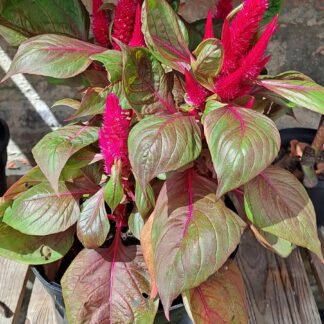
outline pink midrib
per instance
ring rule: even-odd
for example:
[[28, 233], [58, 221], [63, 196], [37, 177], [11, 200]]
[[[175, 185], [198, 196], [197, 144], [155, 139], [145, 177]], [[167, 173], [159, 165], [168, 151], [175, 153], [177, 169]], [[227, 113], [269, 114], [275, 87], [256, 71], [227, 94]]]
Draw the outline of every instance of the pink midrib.
[[182, 235], [183, 237], [185, 236], [187, 232], [191, 221], [193, 217], [193, 195], [192, 184], [193, 172], [191, 168], [188, 172], [188, 190], [189, 196], [188, 213]]
[[82, 48], [74, 47], [58, 47], [52, 46], [54, 47], [48, 47], [44, 48], [44, 50], [51, 51], [59, 51], [72, 52], [70, 53], [77, 52], [85, 52], [89, 54], [90, 55], [98, 53], [101, 53], [102, 51], [98, 49], [98, 50]]
[[246, 124], [244, 120], [240, 114], [234, 107], [230, 106], [228, 108], [230, 111], [239, 122], [240, 123], [241, 133], [241, 141], [245, 133], [246, 128]]
[[272, 88], [273, 87], [278, 87], [278, 86], [282, 88], [298, 90], [321, 90], [321, 87], [319, 86], [315, 86], [299, 85], [289, 84], [282, 82], [273, 82], [270, 80], [264, 80], [266, 81], [261, 81], [261, 84], [266, 87], [267, 87], [267, 85]]
[[205, 296], [204, 296], [202, 291], [200, 287], [195, 288], [195, 289], [199, 296], [199, 298], [204, 308], [205, 313], [206, 315], [206, 319], [208, 319], [208, 323], [213, 324], [210, 320], [209, 313], [213, 313], [217, 319], [217, 323], [224, 323], [224, 322], [220, 315], [215, 311], [211, 311], [206, 301]]
[[143, 82], [150, 90], [154, 95], [163, 105], [168, 111], [168, 112], [172, 114], [176, 112], [177, 112], [176, 108], [168, 103], [166, 100], [164, 100], [160, 93], [153, 87], [151, 83], [146, 80], [144, 76], [141, 76], [139, 73], [139, 78], [140, 76]]
[[110, 324], [113, 323], [112, 320], [112, 314], [111, 310], [112, 300], [113, 280], [113, 273], [115, 268], [117, 255], [120, 242], [120, 236], [122, 224], [122, 222], [123, 221], [119, 220], [117, 222], [117, 228], [114, 241], [113, 244], [113, 258], [112, 258], [110, 274], [109, 278], [110, 282], [109, 295], [109, 322]]

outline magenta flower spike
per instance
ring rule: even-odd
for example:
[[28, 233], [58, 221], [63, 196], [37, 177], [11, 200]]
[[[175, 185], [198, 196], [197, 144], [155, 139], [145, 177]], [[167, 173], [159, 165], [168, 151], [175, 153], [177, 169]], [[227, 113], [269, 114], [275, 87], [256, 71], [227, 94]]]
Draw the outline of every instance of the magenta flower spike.
[[205, 40], [210, 38], [214, 38], [215, 37], [213, 27], [213, 18], [211, 9], [209, 9], [207, 16], [206, 22], [205, 31], [203, 39]]
[[135, 19], [133, 35], [129, 45], [133, 47], [144, 47], [146, 46], [143, 33], [142, 33], [141, 29], [142, 25], [141, 18], [141, 6], [139, 2], [137, 5]]
[[99, 146], [105, 162], [105, 170], [106, 174], [110, 175], [112, 166], [116, 160], [120, 160], [122, 163], [122, 173], [125, 177], [129, 174], [130, 166], [128, 156], [128, 149], [127, 144], [130, 122], [127, 118], [124, 110], [120, 107], [118, 97], [112, 93], [107, 96], [105, 109], [103, 117], [103, 126], [99, 132]]
[[[138, 2], [137, 0], [118, 0], [115, 10], [114, 23], [112, 33], [112, 37], [120, 41], [125, 44], [129, 44], [132, 38], [133, 34], [134, 25], [136, 9], [136, 6]], [[118, 50], [120, 49], [119, 45], [113, 42], [113, 47]]]
[[185, 70], [185, 76], [186, 86], [187, 98], [186, 98], [188, 103], [194, 106], [200, 106], [204, 103], [206, 98], [208, 94], [207, 90], [200, 85], [188, 70]]
[[230, 12], [232, 11], [233, 7], [232, 0], [218, 0], [216, 8], [216, 11], [215, 18], [221, 19], [225, 19]]
[[99, 10], [102, 5], [102, 0], [93, 0], [92, 3], [92, 10], [93, 14], [92, 23], [92, 28], [93, 34], [95, 39], [98, 44], [104, 47], [108, 47], [109, 45], [108, 30], [109, 32], [109, 22], [108, 18], [106, 14], [103, 10]]
[[232, 73], [219, 78], [216, 83], [215, 91], [223, 101], [227, 102], [244, 95], [248, 93], [253, 85], [253, 82], [261, 72], [271, 56], [264, 57], [265, 52], [270, 39], [278, 27], [277, 22], [277, 15], [268, 25], [260, 38], [255, 45], [245, 57], [240, 60], [240, 67]]
[[222, 34], [222, 40], [224, 48], [224, 61], [221, 73], [224, 74], [229, 74], [238, 68], [240, 64], [240, 59], [246, 55], [250, 48], [255, 34], [266, 10], [268, 6], [268, 0], [245, 0], [243, 7], [237, 14], [231, 23], [224, 23]]

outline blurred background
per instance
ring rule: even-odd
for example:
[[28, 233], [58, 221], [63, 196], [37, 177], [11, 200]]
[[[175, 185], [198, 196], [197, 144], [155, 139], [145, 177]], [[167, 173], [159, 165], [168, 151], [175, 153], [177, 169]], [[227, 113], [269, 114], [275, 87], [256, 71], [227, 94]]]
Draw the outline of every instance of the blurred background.
[[[79, 95], [76, 90], [66, 86], [51, 85], [44, 77], [26, 75], [22, 78], [16, 78], [15, 82], [11, 79], [0, 85], [0, 118], [6, 119], [11, 131], [11, 140], [8, 151], [9, 155], [9, 169], [19, 168], [19, 163], [27, 163], [33, 145], [45, 134], [59, 124], [64, 124], [64, 120], [70, 113], [67, 107], [50, 108], [56, 100], [68, 97], [78, 99]], [[280, 26], [271, 43], [269, 50], [272, 54], [272, 58], [268, 66], [269, 73], [274, 74], [287, 70], [298, 70], [306, 74], [322, 85], [324, 84], [324, 46], [323, 42], [324, 36], [324, 2], [320, 0], [287, 0], [279, 20]], [[310, 111], [296, 109], [296, 119], [286, 116], [277, 121], [278, 128], [293, 127], [306, 127], [317, 128], [319, 120], [317, 114]], [[215, 6], [216, 1], [196, 0], [185, 0], [181, 6], [180, 14], [188, 21], [194, 21], [205, 17], [210, 6]], [[5, 75], [4, 69], [8, 69], [9, 59], [12, 59], [16, 50], [8, 46], [2, 38], [0, 44], [0, 79]]]

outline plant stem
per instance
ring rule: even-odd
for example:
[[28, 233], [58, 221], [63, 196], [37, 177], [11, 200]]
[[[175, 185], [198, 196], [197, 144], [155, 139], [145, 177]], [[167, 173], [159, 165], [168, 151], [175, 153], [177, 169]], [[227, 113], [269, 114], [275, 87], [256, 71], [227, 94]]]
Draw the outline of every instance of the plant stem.
[[314, 168], [315, 164], [324, 144], [324, 115], [322, 115], [321, 118], [318, 129], [315, 136], [313, 141], [312, 146], [306, 146], [301, 162], [302, 169], [304, 173], [304, 178], [303, 182], [306, 187], [310, 188], [315, 187], [318, 183], [318, 179]]
[[318, 182], [317, 176], [314, 167], [316, 161], [315, 150], [310, 146], [306, 146], [301, 159], [301, 164], [304, 175], [303, 183], [305, 187], [311, 188], [316, 186]]
[[324, 144], [324, 115], [322, 115], [321, 118], [318, 129], [313, 141], [312, 146], [315, 151], [316, 158], [318, 156], [322, 149]]

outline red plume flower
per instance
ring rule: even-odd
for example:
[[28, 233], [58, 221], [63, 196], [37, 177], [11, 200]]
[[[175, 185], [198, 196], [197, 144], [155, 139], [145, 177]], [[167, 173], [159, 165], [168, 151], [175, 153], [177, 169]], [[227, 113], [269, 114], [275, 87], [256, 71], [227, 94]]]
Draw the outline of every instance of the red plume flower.
[[208, 94], [207, 90], [200, 85], [188, 70], [185, 70], [185, 74], [186, 88], [187, 96], [186, 101], [190, 104], [195, 106], [199, 106], [203, 104]]
[[222, 34], [222, 40], [224, 48], [224, 61], [221, 73], [226, 74], [233, 72], [237, 68], [239, 67], [239, 61], [249, 50], [254, 36], [266, 10], [268, 5], [268, 0], [245, 0], [243, 7], [237, 14], [229, 26], [228, 20], [224, 22]]
[[[121, 41], [121, 42], [125, 44], [129, 44], [130, 40], [132, 39], [137, 2], [137, 0], [118, 0], [115, 11], [114, 23], [112, 33], [112, 37], [117, 39]], [[118, 44], [114, 43], [113, 46], [116, 49], [120, 50]]]
[[130, 122], [127, 118], [127, 112], [120, 107], [118, 97], [112, 93], [107, 96], [105, 109], [103, 117], [103, 126], [99, 132], [99, 145], [102, 155], [103, 153], [105, 164], [105, 172], [109, 175], [111, 172], [111, 168], [115, 161], [116, 160], [121, 160], [122, 164], [122, 173], [125, 177], [129, 174], [130, 166], [128, 156], [128, 149], [127, 144]]
[[106, 14], [103, 10], [99, 10], [102, 5], [102, 0], [93, 0], [92, 3], [93, 18], [92, 19], [92, 29], [94, 37], [98, 44], [104, 47], [108, 47], [109, 45], [108, 30], [109, 32], [109, 23], [108, 18]]
[[225, 102], [229, 101], [246, 94], [250, 91], [253, 85], [253, 82], [261, 72], [271, 56], [264, 57], [267, 46], [270, 39], [278, 27], [277, 22], [278, 17], [274, 17], [272, 21], [267, 26], [261, 37], [247, 55], [239, 61], [240, 66], [237, 70], [230, 74], [221, 76], [216, 82], [215, 91], [220, 97]]
[[206, 22], [205, 31], [203, 39], [206, 40], [204, 39], [214, 38], [215, 36], [214, 37], [213, 23], [213, 19], [211, 10], [209, 9], [207, 16]]
[[138, 3], [137, 5], [135, 19], [134, 29], [132, 39], [129, 44], [130, 46], [135, 47], [141, 47], [139, 46], [145, 47], [146, 45], [145, 46], [144, 36], [141, 30], [142, 25], [141, 18], [141, 5]]
[[216, 13], [215, 18], [221, 19], [225, 19], [227, 16], [232, 10], [233, 9], [232, 0], [218, 0], [218, 2], [216, 8]]

